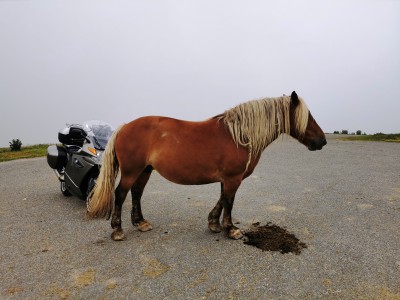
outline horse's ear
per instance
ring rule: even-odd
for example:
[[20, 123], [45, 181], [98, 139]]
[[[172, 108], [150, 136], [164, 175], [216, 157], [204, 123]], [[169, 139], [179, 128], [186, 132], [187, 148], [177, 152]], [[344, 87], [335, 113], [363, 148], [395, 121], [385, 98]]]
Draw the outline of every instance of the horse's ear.
[[299, 104], [299, 100], [298, 96], [294, 90], [291, 95], [291, 101], [294, 106], [297, 106]]

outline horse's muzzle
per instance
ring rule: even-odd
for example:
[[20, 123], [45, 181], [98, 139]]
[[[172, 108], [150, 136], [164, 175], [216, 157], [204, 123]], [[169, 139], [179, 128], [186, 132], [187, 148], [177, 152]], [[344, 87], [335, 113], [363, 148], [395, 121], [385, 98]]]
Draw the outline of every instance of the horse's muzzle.
[[311, 142], [308, 148], [310, 151], [321, 150], [327, 143], [326, 138], [314, 138]]

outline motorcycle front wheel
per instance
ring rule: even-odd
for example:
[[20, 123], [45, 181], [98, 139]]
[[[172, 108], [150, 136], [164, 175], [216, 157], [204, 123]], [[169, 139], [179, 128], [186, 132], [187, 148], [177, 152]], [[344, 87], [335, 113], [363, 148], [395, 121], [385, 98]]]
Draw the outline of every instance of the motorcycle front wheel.
[[62, 181], [60, 187], [61, 191], [64, 196], [68, 197], [72, 195], [67, 189], [65, 183], [65, 181]]
[[86, 194], [86, 201], [87, 209], [89, 209], [89, 205], [91, 193], [97, 181], [97, 178], [93, 178], [93, 177], [89, 179], [88, 186]]

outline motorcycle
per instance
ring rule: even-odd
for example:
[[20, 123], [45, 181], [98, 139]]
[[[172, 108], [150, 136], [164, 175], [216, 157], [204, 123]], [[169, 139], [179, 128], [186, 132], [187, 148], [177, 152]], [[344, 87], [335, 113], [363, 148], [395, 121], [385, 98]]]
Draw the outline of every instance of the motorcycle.
[[61, 145], [53, 145], [48, 147], [47, 152], [47, 160], [48, 164], [54, 171], [60, 183], [60, 188], [63, 195], [68, 196], [74, 195], [86, 201], [88, 196], [95, 185], [99, 174], [103, 155], [106, 145], [114, 130], [112, 126], [102, 121], [88, 121], [81, 124], [67, 124], [66, 127], [59, 131], [58, 135], [58, 139]]

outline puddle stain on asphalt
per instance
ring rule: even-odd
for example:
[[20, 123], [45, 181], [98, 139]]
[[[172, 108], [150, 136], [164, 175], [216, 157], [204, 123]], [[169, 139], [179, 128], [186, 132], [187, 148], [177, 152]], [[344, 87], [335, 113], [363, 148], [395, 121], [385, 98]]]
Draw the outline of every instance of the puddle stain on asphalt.
[[156, 278], [169, 271], [171, 267], [162, 263], [157, 259], [142, 255], [140, 258], [140, 260], [143, 266], [143, 275], [147, 277], [152, 279]]
[[80, 287], [85, 286], [92, 284], [93, 284], [95, 277], [95, 271], [91, 268], [86, 271], [75, 276], [75, 284]]

